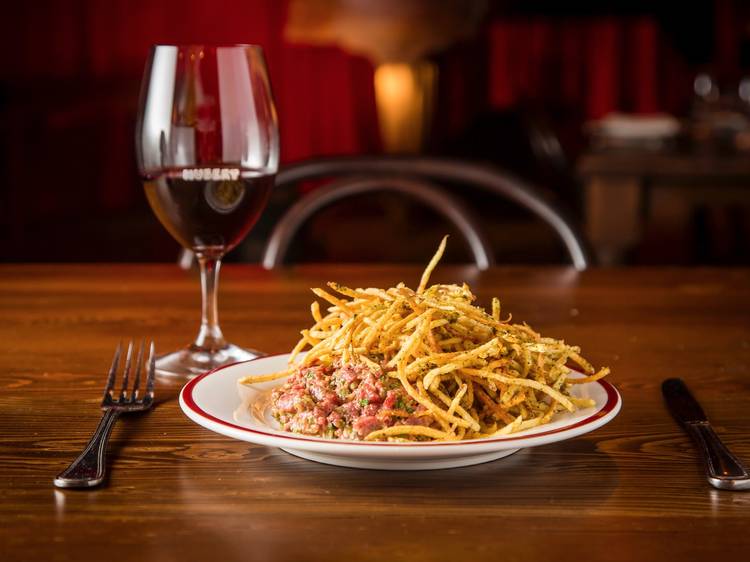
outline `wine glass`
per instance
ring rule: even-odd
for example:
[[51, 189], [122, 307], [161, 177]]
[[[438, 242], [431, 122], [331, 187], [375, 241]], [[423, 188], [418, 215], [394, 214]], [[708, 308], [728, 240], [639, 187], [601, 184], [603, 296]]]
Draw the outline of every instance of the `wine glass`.
[[252, 45], [157, 45], [152, 48], [144, 73], [140, 98], [136, 137], [138, 165], [149, 203], [160, 222], [182, 246], [193, 251], [199, 264], [202, 290], [202, 312], [200, 330], [194, 342], [185, 348], [160, 357], [156, 362], [157, 373], [189, 378], [219, 366], [258, 357], [260, 352], [241, 348], [226, 341], [219, 326], [217, 311], [217, 284], [222, 257], [242, 240], [257, 221], [267, 202], [278, 167], [279, 152], [278, 123], [262, 49]]

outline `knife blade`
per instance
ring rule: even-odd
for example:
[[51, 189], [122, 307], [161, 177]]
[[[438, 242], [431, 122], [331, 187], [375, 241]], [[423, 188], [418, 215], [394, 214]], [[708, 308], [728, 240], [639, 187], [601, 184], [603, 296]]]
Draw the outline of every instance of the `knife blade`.
[[662, 391], [668, 408], [675, 419], [682, 424], [708, 422], [706, 415], [698, 402], [694, 398], [685, 384], [680, 378], [671, 378], [666, 380], [662, 384]]
[[670, 378], [662, 382], [662, 391], [667, 407], [672, 415], [683, 427], [699, 449], [709, 483], [718, 489], [729, 490], [750, 490], [750, 474], [740, 461], [726, 447], [712, 428], [702, 408], [681, 379], [677, 378]]

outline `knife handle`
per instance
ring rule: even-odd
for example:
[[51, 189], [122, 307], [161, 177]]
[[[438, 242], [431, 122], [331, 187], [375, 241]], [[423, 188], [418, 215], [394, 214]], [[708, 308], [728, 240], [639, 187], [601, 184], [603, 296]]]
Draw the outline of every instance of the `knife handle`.
[[698, 447], [703, 459], [708, 480], [715, 488], [730, 490], [739, 490], [750, 489], [750, 475], [747, 470], [742, 464], [725, 446], [708, 422], [685, 423], [685, 428]]

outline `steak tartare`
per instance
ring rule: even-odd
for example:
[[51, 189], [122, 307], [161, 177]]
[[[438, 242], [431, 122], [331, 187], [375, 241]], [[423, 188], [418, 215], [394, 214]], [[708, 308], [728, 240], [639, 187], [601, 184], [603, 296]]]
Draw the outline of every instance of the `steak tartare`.
[[397, 379], [389, 377], [382, 369], [375, 369], [363, 364], [342, 364], [338, 362], [328, 366], [317, 364], [298, 368], [283, 385], [273, 390], [271, 398], [271, 411], [284, 430], [328, 438], [362, 440], [374, 431], [396, 425], [415, 425], [430, 426], [435, 420], [428, 410], [409, 397]]

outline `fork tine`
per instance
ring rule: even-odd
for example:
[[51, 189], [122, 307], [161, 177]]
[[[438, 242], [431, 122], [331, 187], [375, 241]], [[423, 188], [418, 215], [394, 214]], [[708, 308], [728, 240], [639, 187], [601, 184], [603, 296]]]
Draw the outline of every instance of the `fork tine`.
[[140, 344], [136, 362], [134, 383], [130, 399], [131, 402], [135, 402], [138, 393], [141, 375], [142, 367], [142, 363], [145, 344], [145, 339], [142, 339]]
[[120, 394], [120, 399], [121, 401], [125, 400], [129, 379], [130, 370], [132, 361], [133, 341], [131, 340], [128, 345], [121, 389]]
[[120, 341], [117, 346], [114, 356], [108, 375], [107, 381], [105, 387], [103, 399], [106, 400], [112, 390], [113, 390], [115, 378], [119, 363], [122, 347], [122, 342]]
[[148, 366], [146, 389], [146, 397], [153, 399], [154, 395], [155, 364], [155, 348], [153, 340], [150, 343], [149, 351]]

